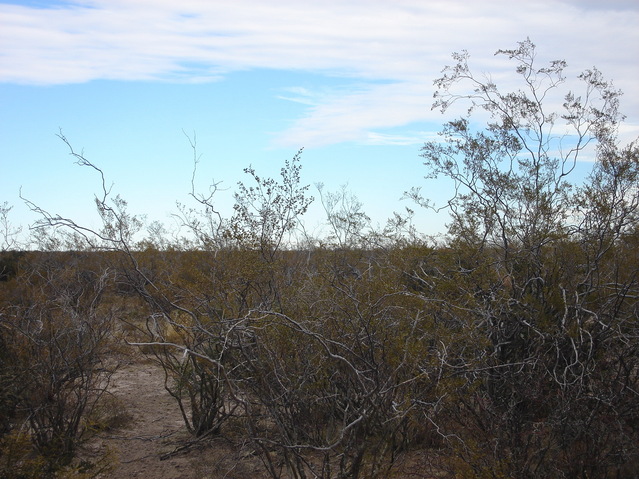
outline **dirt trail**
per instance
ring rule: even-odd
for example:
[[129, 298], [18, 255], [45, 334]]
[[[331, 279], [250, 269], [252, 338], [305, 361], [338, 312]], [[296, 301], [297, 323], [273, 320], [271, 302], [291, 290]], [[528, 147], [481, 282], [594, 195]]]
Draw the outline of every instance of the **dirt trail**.
[[110, 391], [131, 417], [123, 427], [101, 433], [86, 446], [96, 453], [104, 453], [109, 449], [114, 451], [119, 463], [115, 469], [109, 473], [98, 476], [102, 479], [145, 477], [143, 478], [184, 479], [203, 476], [195, 474], [191, 469], [190, 458], [183, 455], [161, 461], [160, 456], [175, 449], [177, 442], [187, 439], [183, 422], [177, 405], [164, 388], [164, 372], [155, 364], [148, 362], [137, 362], [123, 367], [113, 376]]
[[[132, 354], [114, 374], [108, 389], [111, 401], [110, 416], [114, 413], [124, 418], [121, 425], [98, 433], [81, 446], [77, 458], [80, 464], [84, 462], [98, 465], [106, 460], [114, 467], [109, 471], [98, 474], [94, 479], [124, 479], [133, 478], [158, 479], [263, 479], [267, 477], [259, 459], [248, 446], [243, 447], [224, 435], [209, 438], [196, 443], [186, 429], [177, 403], [164, 388], [164, 373], [161, 367], [142, 355]], [[93, 475], [97, 472], [93, 465]], [[170, 456], [163, 460], [164, 455]]]
[[157, 365], [148, 361], [136, 361], [120, 368], [113, 377], [109, 390], [131, 417], [122, 427], [99, 433], [84, 446], [85, 455], [95, 459], [110, 451], [114, 453], [116, 465], [110, 472], [99, 474], [98, 479], [146, 478], [150, 479], [239, 478], [253, 477], [251, 471], [244, 467], [223, 439], [193, 447], [162, 460], [161, 456], [174, 451], [191, 439], [186, 430], [177, 404], [164, 388], [164, 373]]

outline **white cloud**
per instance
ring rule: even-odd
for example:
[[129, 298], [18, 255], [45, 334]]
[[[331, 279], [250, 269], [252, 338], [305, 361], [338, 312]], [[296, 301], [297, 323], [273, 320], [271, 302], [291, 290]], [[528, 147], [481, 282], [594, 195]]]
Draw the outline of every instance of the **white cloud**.
[[366, 144], [373, 145], [393, 145], [398, 146], [421, 145], [428, 141], [437, 141], [440, 137], [432, 132], [423, 131], [409, 132], [411, 134], [403, 135], [386, 134], [372, 131], [367, 134]]
[[[0, 3], [0, 83], [49, 84], [84, 82], [97, 79], [201, 82], [219, 80], [226, 72], [263, 68], [287, 70], [304, 70], [350, 78], [357, 82], [357, 88], [315, 92], [291, 89], [280, 97], [307, 105], [307, 113], [288, 130], [277, 135], [277, 143], [291, 145], [315, 145], [345, 141], [371, 141], [380, 129], [438, 119], [438, 113], [431, 111], [432, 81], [449, 60], [450, 52], [468, 48], [480, 69], [498, 74], [506, 67], [491, 54], [498, 48], [509, 48], [528, 36], [539, 45], [540, 61], [564, 57], [579, 70], [596, 65], [626, 93], [624, 111], [639, 112], [639, 94], [637, 58], [639, 51], [639, 8], [634, 2], [620, 0], [603, 9], [601, 2], [553, 1], [516, 2], [500, 0], [478, 2], [406, 0], [391, 2], [384, 0], [328, 0], [311, 2], [246, 0], [240, 2], [193, 0], [84, 0], [44, 10]], [[630, 116], [631, 124], [639, 123], [637, 116]]]
[[287, 146], [297, 145], [316, 146], [347, 141], [354, 141], [368, 143], [376, 135], [369, 130], [388, 128], [422, 120], [429, 113], [432, 94], [430, 84], [422, 82], [403, 82], [389, 84], [362, 86], [348, 92], [340, 91], [334, 95], [324, 95], [321, 101], [316, 101], [309, 108], [305, 117], [301, 118], [289, 129], [279, 134], [276, 139], [276, 143]]

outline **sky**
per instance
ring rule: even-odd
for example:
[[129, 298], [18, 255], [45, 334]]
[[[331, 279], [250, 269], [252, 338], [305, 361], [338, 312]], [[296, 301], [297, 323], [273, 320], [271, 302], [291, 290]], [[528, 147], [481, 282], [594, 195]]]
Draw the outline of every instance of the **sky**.
[[[320, 1], [278, 0], [120, 0], [26, 1], [0, 0], [0, 202], [14, 206], [9, 220], [25, 229], [36, 219], [20, 198], [19, 194], [49, 211], [94, 227], [97, 223], [92, 198], [100, 189], [100, 180], [91, 169], [78, 167], [57, 134], [62, 132], [76, 150], [102, 169], [113, 192], [128, 200], [131, 213], [146, 215], [148, 221], [172, 222], [177, 202], [189, 204], [194, 154], [189, 142], [196, 138], [199, 161], [194, 185], [202, 193], [214, 182], [221, 186], [214, 200], [228, 212], [238, 180], [251, 183], [243, 169], [251, 165], [262, 176], [277, 175], [280, 167], [302, 147], [302, 180], [317, 199], [315, 184], [324, 183], [326, 191], [336, 191], [344, 184], [361, 202], [374, 224], [382, 225], [393, 212], [415, 207], [418, 229], [430, 235], [444, 230], [445, 214], [423, 210], [401, 197], [413, 186], [440, 205], [450, 193], [449, 183], [426, 181], [419, 150], [453, 116], [432, 109], [434, 81], [451, 61], [450, 53], [468, 49], [474, 70], [490, 73], [506, 90], [515, 77], [513, 64], [493, 53], [529, 38], [536, 44], [538, 65], [558, 58], [567, 60], [566, 76], [571, 82], [582, 70], [596, 66], [624, 92], [621, 107], [627, 118], [619, 137], [625, 143], [639, 137], [639, 0], [528, 0], [519, 2], [496, 0], [324, 0]], [[321, 231], [322, 211], [317, 200], [305, 221], [310, 231]], [[587, 172], [587, 160], [580, 168]]]

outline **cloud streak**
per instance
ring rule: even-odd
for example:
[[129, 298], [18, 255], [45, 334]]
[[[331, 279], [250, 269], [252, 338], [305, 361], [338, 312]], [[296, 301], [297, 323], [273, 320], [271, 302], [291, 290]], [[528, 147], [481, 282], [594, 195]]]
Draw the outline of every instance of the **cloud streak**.
[[467, 48], [481, 69], [498, 73], [506, 67], [491, 55], [498, 48], [509, 48], [529, 35], [539, 46], [541, 61], [564, 57], [581, 69], [596, 65], [628, 95], [630, 111], [639, 111], [636, 58], [639, 51], [639, 9], [627, 1], [608, 3], [605, 9], [573, 1], [517, 2], [497, 0], [482, 2], [405, 0], [394, 2], [382, 0], [331, 0], [316, 2], [246, 0], [241, 2], [190, 0], [81, 0], [44, 9], [0, 3], [0, 82], [43, 85], [85, 82], [95, 80], [204, 82], [219, 80], [230, 72], [265, 68], [280, 70], [305, 71], [343, 78], [354, 86], [329, 92], [301, 92], [296, 84], [281, 98], [306, 103], [306, 113], [288, 130], [277, 135], [274, 141], [281, 145], [318, 145], [343, 141], [383, 141], [384, 134], [374, 130], [438, 118], [430, 109], [433, 82], [452, 51]]

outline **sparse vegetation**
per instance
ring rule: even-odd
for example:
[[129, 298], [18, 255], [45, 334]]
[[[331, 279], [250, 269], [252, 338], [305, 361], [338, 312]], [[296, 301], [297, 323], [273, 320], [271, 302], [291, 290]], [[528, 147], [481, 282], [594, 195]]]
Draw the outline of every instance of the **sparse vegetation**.
[[[171, 239], [162, 225], [153, 224], [148, 236], [141, 239], [142, 220], [128, 212], [126, 201], [110, 195], [101, 170], [67, 144], [79, 164], [97, 171], [103, 184], [95, 203], [104, 226], [96, 232], [27, 202], [41, 216], [39, 244], [57, 245], [46, 251], [1, 251], [0, 265], [0, 477], [52, 477], [70, 465], [79, 442], [89, 434], [121, 426], [128, 418], [106, 393], [123, 344], [135, 347], [165, 371], [165, 388], [175, 400], [194, 442], [224, 436], [239, 450], [250, 449], [269, 478], [373, 478], [400, 477], [537, 478], [632, 477], [639, 465], [639, 150], [636, 144], [618, 145], [619, 93], [596, 69], [582, 74], [584, 93], [566, 92], [561, 111], [546, 111], [545, 98], [555, 96], [563, 82], [564, 61], [536, 66], [534, 45], [526, 40], [515, 49], [497, 52], [513, 60], [523, 88], [509, 93], [471, 71], [466, 53], [454, 55], [455, 64], [437, 81], [436, 108], [464, 101], [490, 119], [481, 129], [471, 116], [446, 123], [440, 141], [427, 143], [421, 151], [429, 177], [451, 179], [456, 188], [447, 206], [452, 217], [447, 236], [438, 244], [419, 238], [407, 217], [396, 215], [384, 231], [372, 231], [361, 203], [345, 189], [332, 194], [317, 186], [330, 229], [328, 237], [296, 239], [295, 232], [312, 199], [301, 178], [301, 151], [283, 167], [279, 178], [264, 178], [248, 167], [249, 183], [238, 185], [234, 215], [225, 219], [214, 207], [215, 184], [207, 196], [191, 192], [197, 207], [179, 209], [187, 237]], [[571, 172], [585, 151], [597, 155], [591, 175], [584, 183], [571, 184]], [[409, 194], [422, 206], [431, 206], [417, 188]], [[4, 245], [13, 245], [13, 231], [4, 232]], [[10, 228], [6, 203], [0, 225]]]

